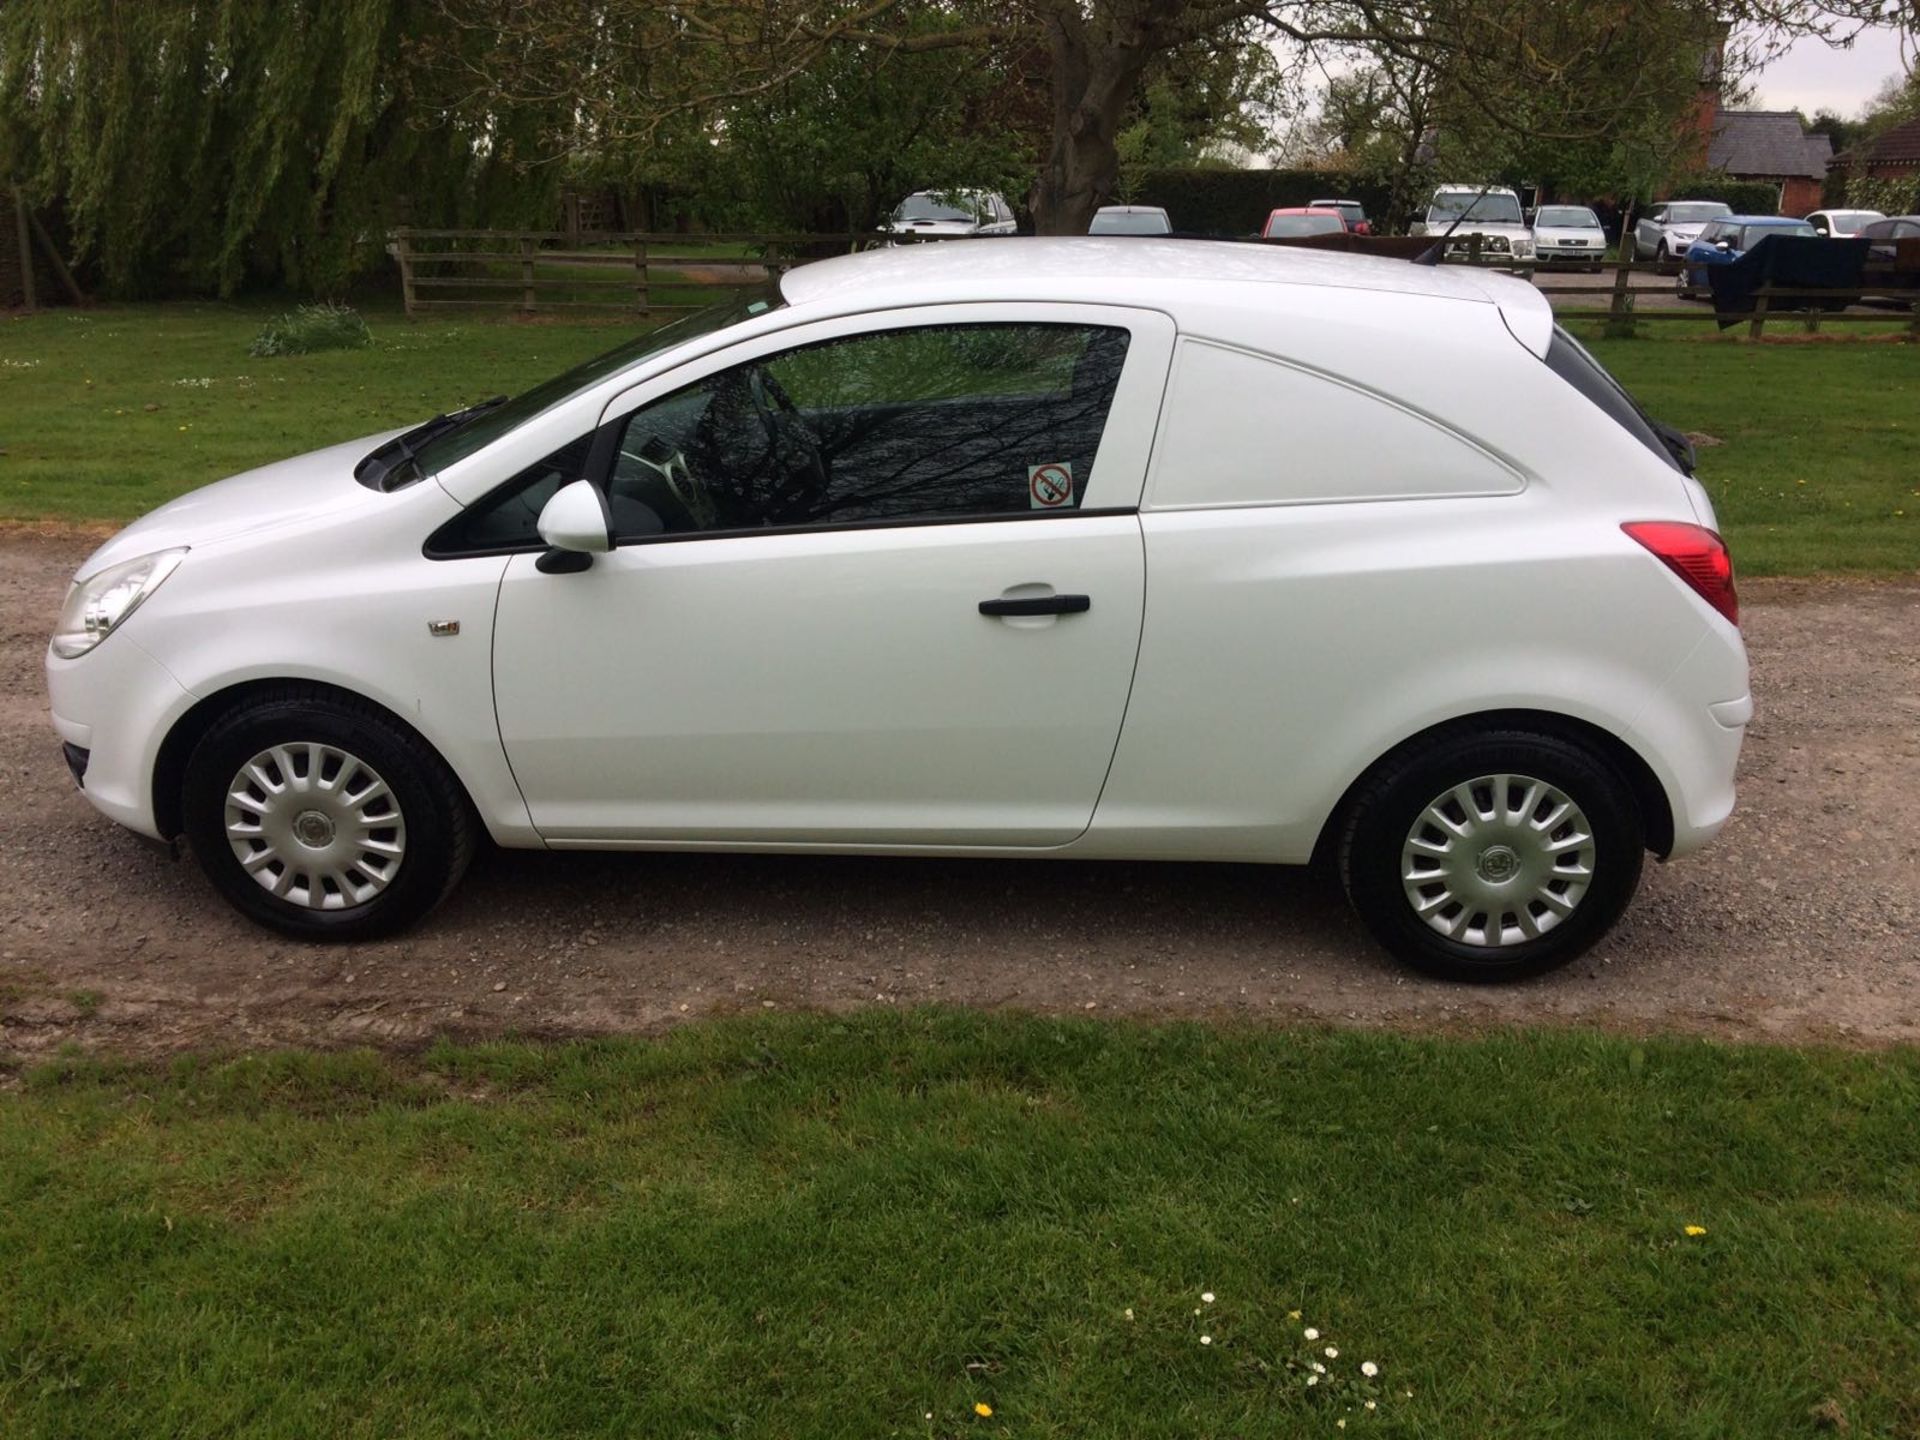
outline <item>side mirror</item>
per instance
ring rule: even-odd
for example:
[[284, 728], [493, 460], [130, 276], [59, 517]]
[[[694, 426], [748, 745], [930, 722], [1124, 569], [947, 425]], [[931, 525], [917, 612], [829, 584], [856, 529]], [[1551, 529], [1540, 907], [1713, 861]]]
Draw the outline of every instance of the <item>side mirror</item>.
[[545, 573], [567, 573], [587, 568], [593, 554], [609, 552], [613, 547], [612, 516], [603, 492], [590, 481], [582, 479], [563, 486], [544, 504], [537, 521], [537, 533], [552, 548], [537, 561], [537, 567]]

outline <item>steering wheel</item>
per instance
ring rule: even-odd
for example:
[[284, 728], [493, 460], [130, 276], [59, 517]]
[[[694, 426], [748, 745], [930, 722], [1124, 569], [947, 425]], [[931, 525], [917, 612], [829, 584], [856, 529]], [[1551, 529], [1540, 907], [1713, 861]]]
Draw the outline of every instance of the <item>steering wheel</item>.
[[[829, 486], [829, 472], [823, 448], [787, 392], [777, 379], [762, 366], [755, 365], [747, 371], [748, 392], [766, 433], [771, 453], [778, 454], [785, 440], [792, 438], [803, 452], [817, 495], [824, 495]], [[783, 425], [773, 412], [777, 409], [785, 414], [788, 422]]]
[[637, 449], [621, 448], [622, 459], [651, 472], [663, 482], [672, 498], [679, 504], [696, 529], [711, 529], [715, 524], [720, 506], [709, 488], [693, 471], [683, 450], [671, 448], [657, 436], [651, 436]]

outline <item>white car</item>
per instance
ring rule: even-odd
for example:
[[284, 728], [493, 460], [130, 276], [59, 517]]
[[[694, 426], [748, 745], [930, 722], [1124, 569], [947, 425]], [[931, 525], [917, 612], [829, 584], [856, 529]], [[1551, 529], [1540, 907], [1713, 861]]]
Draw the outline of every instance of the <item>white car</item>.
[[1883, 212], [1867, 209], [1833, 209], [1812, 212], [1805, 217], [1819, 235], [1828, 238], [1855, 238], [1869, 225], [1887, 219]]
[[893, 211], [883, 229], [897, 242], [975, 236], [1010, 236], [1017, 233], [1017, 221], [1006, 199], [996, 192], [978, 189], [962, 189], [950, 191], [920, 191], [906, 197]]
[[1602, 269], [1607, 249], [1606, 234], [1597, 215], [1588, 205], [1548, 205], [1539, 206], [1533, 215], [1532, 234], [1534, 254], [1542, 264], [1579, 265], [1595, 271]]
[[1517, 193], [1509, 188], [1472, 185], [1442, 185], [1435, 190], [1423, 218], [1410, 225], [1411, 235], [1448, 236], [1446, 254], [1462, 259], [1471, 254], [1477, 236], [1479, 252], [1485, 259], [1531, 259], [1532, 240]]
[[1660, 203], [1636, 222], [1634, 233], [1635, 259], [1652, 259], [1663, 265], [1680, 260], [1709, 223], [1733, 214], [1731, 207], [1722, 202], [1678, 200]]
[[185, 836], [215, 885], [248, 916], [298, 937], [369, 937], [418, 919], [452, 888], [478, 844], [557, 849], [786, 851], [1332, 864], [1372, 931], [1397, 955], [1436, 974], [1493, 980], [1564, 962], [1607, 930], [1635, 890], [1644, 854], [1686, 855], [1722, 827], [1751, 702], [1730, 566], [1684, 441], [1645, 417], [1521, 281], [1318, 251], [1189, 241], [1083, 238], [883, 250], [797, 267], [766, 292], [644, 335], [513, 400], [323, 450], [220, 482], [157, 509], [104, 544], [78, 571], [46, 660], [54, 726], [89, 802], [147, 837]]

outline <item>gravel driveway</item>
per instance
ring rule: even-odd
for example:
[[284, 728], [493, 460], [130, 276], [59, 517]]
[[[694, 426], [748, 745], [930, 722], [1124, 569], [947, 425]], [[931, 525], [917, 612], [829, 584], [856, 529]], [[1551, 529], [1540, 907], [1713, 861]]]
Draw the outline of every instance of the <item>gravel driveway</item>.
[[1371, 1027], [1464, 1028], [1537, 1021], [1873, 1044], [1920, 1039], [1920, 583], [1771, 582], [1744, 587], [1759, 713], [1744, 758], [1741, 807], [1716, 846], [1688, 860], [1650, 868], [1637, 903], [1609, 941], [1554, 977], [1500, 990], [1452, 987], [1410, 976], [1377, 953], [1334, 896], [1303, 874], [1254, 867], [700, 856], [485, 854], [453, 900], [416, 933], [384, 944], [322, 949], [281, 940], [233, 917], [187, 861], [173, 862], [96, 815], [73, 790], [46, 722], [40, 657], [66, 582], [91, 539], [0, 531], [0, 1058], [43, 1056], [65, 1041], [127, 1053], [276, 1044], [413, 1043], [435, 1034], [572, 1034], [655, 1029], [678, 1018], [765, 1006], [832, 1008], [941, 1002], [1071, 1012], [1302, 1019]]

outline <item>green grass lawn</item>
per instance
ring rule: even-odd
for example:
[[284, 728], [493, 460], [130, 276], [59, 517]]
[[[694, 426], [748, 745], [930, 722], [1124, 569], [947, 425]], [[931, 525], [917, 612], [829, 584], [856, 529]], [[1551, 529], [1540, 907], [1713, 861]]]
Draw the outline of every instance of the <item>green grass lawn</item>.
[[1910, 571], [1920, 566], [1920, 345], [1835, 341], [1749, 345], [1738, 340], [1673, 338], [1588, 342], [1596, 355], [1659, 419], [1725, 442], [1699, 451], [1699, 477], [1708, 488], [1740, 570], [1748, 574], [1802, 574], [1823, 571]]
[[409, 322], [396, 311], [367, 313], [373, 348], [264, 359], [249, 358], [247, 345], [273, 309], [252, 305], [177, 304], [44, 313], [0, 322], [0, 472], [0, 517], [125, 521], [180, 493], [245, 468], [431, 416], [497, 393], [517, 391], [618, 343], [637, 329], [634, 320], [552, 323], [490, 319]]
[[38, 1073], [0, 1103], [0, 1435], [152, 1435], [1090, 1436], [1777, 1437], [1824, 1433], [1816, 1406], [1857, 1437], [1920, 1432], [1920, 1057], [1626, 1040], [1566, 1033], [1454, 1040], [878, 1010], [853, 1018], [770, 1018], [689, 1026], [662, 1040], [436, 1050], [414, 1061], [347, 1053]]
[[[615, 343], [635, 329], [634, 320], [405, 319], [391, 310], [370, 313], [375, 348], [255, 361], [245, 349], [269, 311], [257, 306], [185, 304], [51, 312], [0, 322], [0, 517], [121, 522], [195, 486], [250, 466], [417, 419], [494, 393], [513, 392]], [[1920, 407], [1920, 347], [1883, 343], [1745, 344], [1693, 334], [1593, 344], [1603, 360], [1661, 417], [1726, 442], [1702, 452], [1702, 469], [1743, 573], [1888, 572], [1920, 568], [1920, 475], [1912, 460]]]

